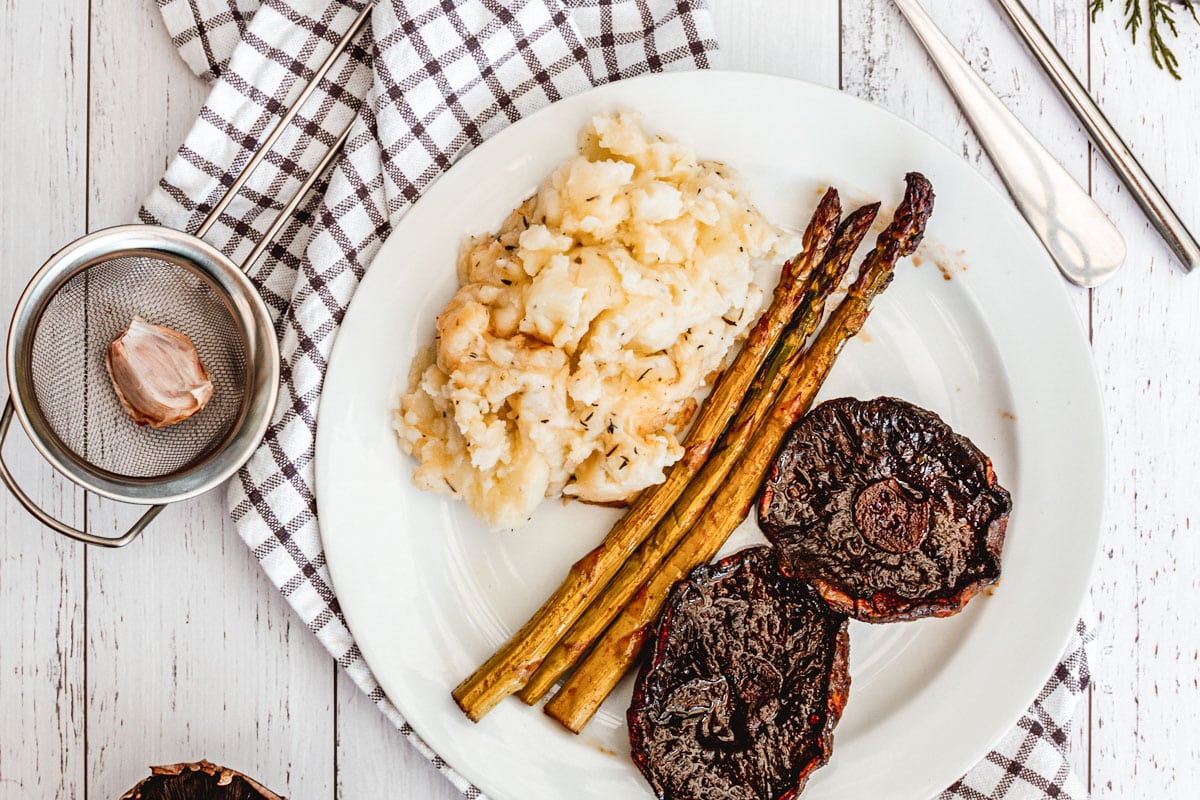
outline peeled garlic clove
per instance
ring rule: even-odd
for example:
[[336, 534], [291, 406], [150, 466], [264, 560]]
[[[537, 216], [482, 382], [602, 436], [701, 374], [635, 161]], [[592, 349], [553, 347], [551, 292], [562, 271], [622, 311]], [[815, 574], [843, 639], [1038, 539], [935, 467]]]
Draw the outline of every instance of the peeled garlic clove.
[[147, 424], [154, 428], [163, 428], [185, 420], [204, 408], [212, 396], [213, 385], [209, 374], [201, 362], [195, 347], [188, 337], [172, 329], [148, 323], [136, 315], [129, 325], [110, 343], [106, 356], [106, 367], [121, 405], [138, 424]]

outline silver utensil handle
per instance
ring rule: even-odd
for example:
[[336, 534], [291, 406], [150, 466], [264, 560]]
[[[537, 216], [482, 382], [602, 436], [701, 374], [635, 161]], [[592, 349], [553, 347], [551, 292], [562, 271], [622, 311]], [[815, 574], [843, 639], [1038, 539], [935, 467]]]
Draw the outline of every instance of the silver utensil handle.
[[1019, 0], [995, 0], [998, 5], [1081, 123], [1094, 143], [1128, 188], [1145, 214], [1178, 256], [1185, 269], [1190, 271], [1200, 265], [1200, 245], [1126, 144], [1033, 17]]
[[116, 537], [106, 537], [93, 535], [70, 526], [53, 517], [34, 502], [17, 483], [3, 458], [3, 445], [7, 437], [14, 411], [14, 407], [10, 397], [0, 418], [0, 479], [15, 498], [28, 512], [46, 526], [67, 537], [89, 544], [112, 548], [124, 546], [136, 538], [165, 507], [161, 505], [151, 506], [123, 535]]
[[281, 210], [271, 225], [241, 265], [242, 271], [248, 271], [263, 253], [273, 242], [276, 236], [289, 221], [293, 213], [316, 183], [341, 153], [350, 134], [356, 118], [352, 118], [334, 143], [325, 153], [309, 175]]
[[1096, 286], [1113, 275], [1125, 261], [1126, 249], [1124, 238], [1089, 195], [1006, 107], [942, 33], [917, 0], [894, 0], [933, 60], [987, 152], [1018, 207], [1067, 280], [1082, 286]]
[[203, 238], [237, 194], [289, 125], [318, 86], [323, 78], [369, 20], [377, 0], [368, 0], [350, 26], [316, 70], [311, 79], [260, 145], [221, 198], [208, 213], [195, 233], [198, 238]]

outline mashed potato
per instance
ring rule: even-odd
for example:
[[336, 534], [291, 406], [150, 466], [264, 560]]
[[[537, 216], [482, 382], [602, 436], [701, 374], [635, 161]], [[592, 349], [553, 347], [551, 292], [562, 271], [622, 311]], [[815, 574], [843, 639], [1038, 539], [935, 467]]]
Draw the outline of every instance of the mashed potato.
[[477, 516], [496, 529], [522, 527], [542, 498], [560, 494], [600, 503], [623, 501], [664, 478], [664, 471], [684, 453], [677, 436], [696, 408], [695, 396], [755, 318], [762, 292], [752, 283], [755, 261], [772, 255], [784, 236], [754, 209], [724, 164], [699, 161], [689, 146], [645, 134], [636, 115], [624, 113], [595, 117], [580, 136], [580, 154], [561, 164], [495, 233], [467, 240], [459, 256], [460, 289], [438, 319], [435, 348], [415, 367], [410, 392], [401, 397], [394, 422], [403, 449], [419, 461], [413, 480], [419, 488], [461, 496]]

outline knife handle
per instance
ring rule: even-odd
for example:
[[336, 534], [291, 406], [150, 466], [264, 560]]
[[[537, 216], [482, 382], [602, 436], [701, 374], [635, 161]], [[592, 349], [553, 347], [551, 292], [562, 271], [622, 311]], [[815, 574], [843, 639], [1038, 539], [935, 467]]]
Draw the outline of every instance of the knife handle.
[[894, 0], [932, 59], [987, 152], [1017, 206], [1064, 276], [1079, 286], [1096, 286], [1109, 278], [1123, 265], [1127, 251], [1123, 237], [1089, 195], [1006, 107], [943, 34], [917, 0]]

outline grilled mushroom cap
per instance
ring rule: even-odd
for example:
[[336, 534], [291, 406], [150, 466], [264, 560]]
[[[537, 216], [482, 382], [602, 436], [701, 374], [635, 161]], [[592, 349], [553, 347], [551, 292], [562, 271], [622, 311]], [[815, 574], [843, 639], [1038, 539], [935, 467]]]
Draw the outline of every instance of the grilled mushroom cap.
[[152, 774], [122, 796], [121, 800], [286, 800], [254, 780], [236, 771], [203, 760], [199, 762], [150, 767]]
[[979, 590], [999, 580], [1001, 551], [1011, 503], [1009, 493], [998, 485], [990, 460], [965, 437], [955, 433], [935, 414], [901, 400], [886, 397], [868, 401], [850, 398], [828, 401], [810, 412], [789, 432], [764, 485], [759, 505], [760, 527], [781, 552], [781, 562], [788, 573], [811, 581], [831, 607], [864, 621], [883, 622], [956, 614]]
[[633, 701], [627, 713], [633, 759], [660, 798], [667, 800], [791, 800], [802, 790], [810, 774], [830, 759], [834, 727], [840, 718], [849, 690], [847, 620], [827, 607], [809, 584], [782, 575], [772, 547], [748, 548], [715, 564], [701, 565], [675, 586], [657, 623], [648, 658], [637, 679]]

